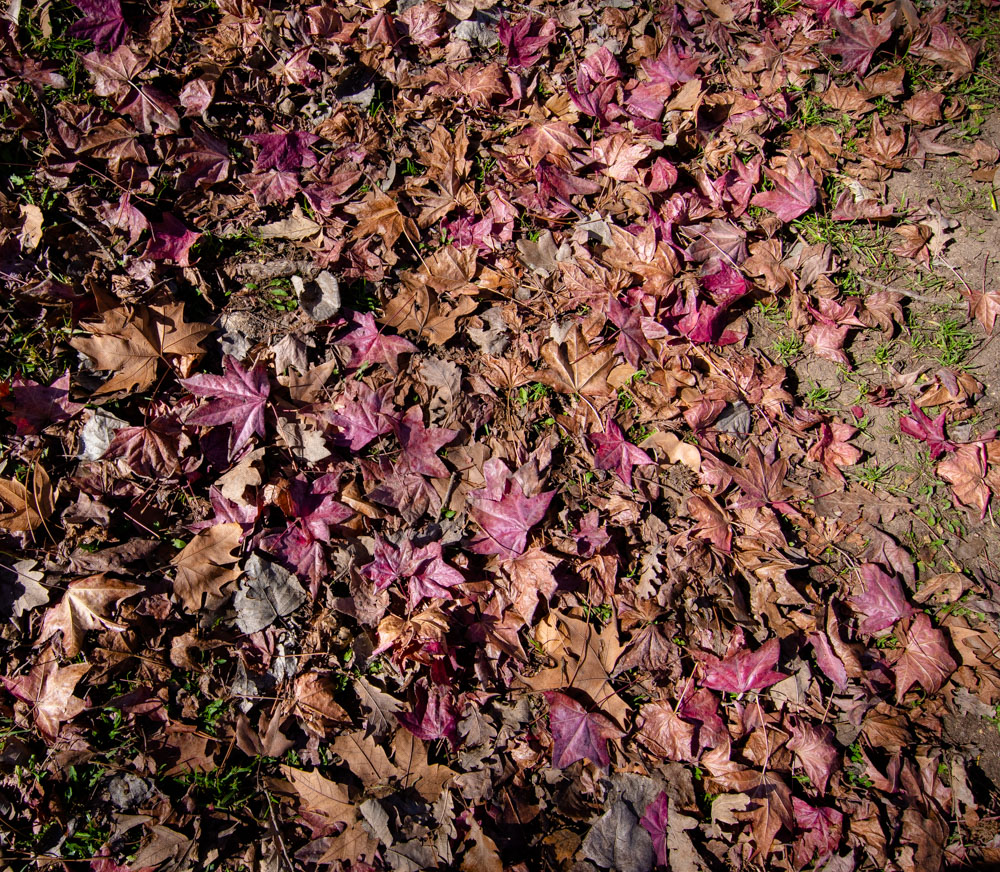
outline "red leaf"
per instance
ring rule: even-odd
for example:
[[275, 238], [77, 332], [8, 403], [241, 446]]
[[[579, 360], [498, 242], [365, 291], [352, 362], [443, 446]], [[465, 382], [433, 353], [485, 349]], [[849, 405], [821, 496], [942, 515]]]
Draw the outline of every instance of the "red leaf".
[[787, 744], [788, 748], [795, 753], [809, 778], [811, 783], [821, 794], [825, 793], [829, 779], [841, 762], [841, 755], [832, 741], [834, 733], [831, 728], [823, 724], [815, 725], [805, 721], [795, 721], [790, 726], [792, 737]]
[[634, 465], [653, 465], [654, 461], [646, 452], [626, 440], [619, 426], [614, 420], [610, 420], [606, 427], [606, 432], [592, 434], [587, 437], [594, 447], [596, 468], [604, 470], [611, 469], [626, 486], [632, 488], [632, 470]]
[[839, 11], [833, 9], [828, 17], [839, 33], [839, 37], [827, 46], [827, 51], [841, 56], [843, 62], [842, 71], [857, 71], [861, 76], [866, 71], [876, 50], [891, 37], [893, 26], [893, 15], [886, 15], [880, 25], [875, 25], [866, 18], [849, 19]]
[[481, 554], [496, 554], [506, 558], [516, 557], [525, 551], [528, 531], [542, 520], [556, 491], [543, 492], [529, 498], [501, 460], [493, 458], [484, 465], [488, 485], [483, 496], [473, 497], [471, 515], [486, 534], [476, 538], [472, 544], [472, 550]]
[[580, 759], [589, 759], [606, 771], [610, 762], [606, 740], [622, 737], [623, 733], [604, 715], [598, 712], [589, 712], [579, 703], [567, 695], [557, 692], [546, 692], [544, 695], [549, 705], [549, 719], [553, 742], [553, 766], [564, 769]]
[[341, 430], [331, 438], [335, 444], [347, 446], [352, 452], [358, 452], [379, 435], [391, 432], [397, 416], [391, 397], [392, 383], [387, 383], [375, 391], [362, 381], [352, 380], [346, 384], [346, 400], [342, 406], [324, 414], [326, 419]]
[[897, 701], [901, 701], [906, 692], [914, 683], [918, 683], [929, 695], [938, 691], [958, 665], [949, 652], [946, 638], [943, 632], [933, 627], [927, 614], [920, 612], [908, 628], [898, 635], [904, 646], [903, 654], [895, 664], [896, 689]]
[[373, 561], [362, 568], [361, 572], [374, 582], [377, 591], [385, 590], [396, 580], [408, 580], [409, 608], [414, 610], [423, 598], [452, 599], [451, 588], [464, 582], [464, 576], [444, 561], [440, 542], [433, 542], [419, 548], [414, 548], [411, 542], [404, 540], [398, 548], [378, 537], [373, 554]]
[[84, 408], [83, 404], [72, 402], [69, 398], [70, 376], [68, 370], [48, 387], [38, 383], [31, 379], [15, 378], [12, 386], [14, 402], [10, 417], [11, 422], [15, 424], [17, 435], [37, 434], [49, 425], [67, 421]]
[[365, 364], [385, 363], [393, 370], [397, 369], [399, 355], [417, 351], [416, 346], [402, 337], [383, 333], [376, 325], [374, 318], [370, 313], [354, 313], [353, 318], [357, 327], [337, 341], [337, 345], [344, 345], [352, 349], [352, 355], [346, 365], [347, 369], [356, 369]]
[[403, 449], [402, 461], [409, 469], [420, 474], [440, 478], [448, 476], [448, 469], [436, 455], [437, 451], [456, 437], [460, 431], [443, 428], [428, 428], [424, 425], [422, 408], [412, 405], [401, 419], [394, 419], [390, 422]]
[[667, 832], [669, 817], [669, 799], [666, 792], [662, 792], [647, 806], [639, 823], [650, 835], [652, 839], [656, 861], [659, 866], [666, 866], [668, 862], [667, 845]]
[[254, 435], [264, 436], [266, 432], [264, 412], [268, 398], [270, 387], [265, 367], [259, 363], [248, 373], [235, 358], [227, 356], [224, 361], [225, 374], [221, 376], [204, 374], [181, 380], [181, 384], [196, 396], [211, 397], [212, 401], [196, 411], [187, 419], [187, 423], [208, 426], [232, 424], [229, 443], [229, 455], [232, 460]]
[[293, 131], [288, 133], [274, 134], [258, 134], [247, 136], [248, 140], [261, 147], [254, 166], [254, 172], [260, 172], [270, 169], [274, 169], [280, 172], [291, 172], [315, 166], [318, 160], [309, 147], [320, 138], [314, 134], [302, 131]]
[[502, 16], [498, 25], [498, 38], [507, 50], [507, 62], [510, 67], [526, 69], [534, 66], [550, 44], [555, 38], [557, 27], [557, 21], [551, 18], [539, 19], [526, 16], [512, 24]]
[[818, 854], [818, 859], [812, 868], [819, 868], [827, 857], [839, 847], [842, 837], [842, 813], [830, 808], [816, 808], [798, 798], [792, 797], [796, 828], [804, 831], [804, 836], [794, 845], [795, 857], [795, 868], [802, 869]]
[[434, 683], [428, 687], [426, 681], [422, 679], [416, 687], [417, 698], [412, 712], [397, 712], [396, 716], [400, 723], [417, 738], [426, 741], [446, 739], [454, 749], [458, 746], [457, 715], [450, 694]]
[[956, 445], [947, 439], [944, 433], [944, 424], [947, 413], [943, 412], [937, 417], [932, 419], [928, 416], [911, 399], [910, 408], [913, 417], [908, 416], [900, 418], [900, 427], [902, 432], [927, 443], [930, 451], [931, 458], [936, 459], [946, 452], [952, 452], [956, 450]]
[[979, 509], [981, 519], [986, 516], [992, 492], [987, 482], [987, 468], [985, 447], [979, 443], [957, 445], [952, 455], [939, 463], [936, 470], [938, 475], [951, 484], [954, 499], [959, 503]]
[[774, 189], [760, 192], [753, 196], [751, 203], [765, 208], [773, 212], [785, 223], [801, 216], [815, 206], [817, 201], [817, 187], [812, 177], [794, 155], [789, 157], [782, 173], [765, 167], [764, 172], [774, 185]]
[[866, 586], [863, 594], [851, 598], [852, 607], [865, 616], [859, 625], [860, 631], [868, 635], [874, 635], [893, 626], [896, 622], [915, 613], [914, 609], [907, 603], [900, 581], [894, 576], [887, 575], [877, 565], [869, 563], [861, 566], [860, 572]]
[[781, 673], [773, 671], [778, 662], [780, 647], [778, 639], [771, 639], [755, 651], [743, 649], [729, 655], [722, 661], [712, 655], [705, 655], [704, 676], [701, 682], [702, 686], [713, 689], [738, 694], [750, 691], [759, 691], [787, 677]]
[[151, 237], [143, 253], [144, 257], [154, 260], [169, 260], [183, 267], [191, 266], [189, 258], [190, 249], [200, 238], [201, 234], [190, 230], [172, 214], [166, 212], [161, 223], [150, 224]]
[[121, 45], [128, 30], [122, 11], [120, 0], [73, 0], [74, 5], [83, 13], [83, 17], [72, 24], [69, 30], [70, 35], [90, 39], [96, 48], [103, 50], [112, 50]]

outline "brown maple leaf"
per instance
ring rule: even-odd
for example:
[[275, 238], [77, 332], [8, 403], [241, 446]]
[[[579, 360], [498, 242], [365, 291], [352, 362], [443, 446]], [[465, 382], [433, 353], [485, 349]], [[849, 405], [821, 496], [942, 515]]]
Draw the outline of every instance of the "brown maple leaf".
[[576, 148], [585, 149], [586, 144], [566, 121], [551, 121], [528, 127], [511, 140], [512, 144], [524, 145], [531, 165], [535, 167], [544, 159], [557, 166], [569, 169], [580, 164], [579, 160], [571, 156], [571, 151]]
[[79, 654], [83, 634], [88, 630], [104, 629], [124, 631], [126, 626], [112, 620], [108, 615], [111, 608], [127, 598], [143, 590], [142, 586], [111, 579], [102, 574], [70, 582], [60, 602], [48, 610], [43, 619], [38, 643], [44, 642], [57, 633], [61, 631], [63, 652], [70, 658]]
[[554, 336], [542, 347], [541, 354], [549, 368], [539, 373], [538, 380], [561, 392], [586, 396], [609, 396], [612, 392], [606, 380], [614, 365], [616, 353], [609, 347], [605, 346], [592, 350], [579, 324], [573, 324], [569, 331], [553, 329]]
[[204, 595], [207, 608], [216, 608], [225, 598], [222, 589], [226, 585], [236, 580], [240, 574], [238, 569], [232, 568], [238, 559], [230, 553], [240, 546], [242, 528], [239, 523], [225, 523], [216, 525], [200, 532], [171, 561], [177, 570], [174, 582], [174, 590], [188, 611], [194, 613], [202, 607], [202, 599]]
[[396, 201], [376, 188], [370, 192], [361, 203], [354, 203], [344, 207], [347, 211], [359, 219], [352, 233], [352, 239], [362, 239], [375, 235], [381, 237], [387, 249], [391, 249], [402, 234], [415, 243], [419, 238], [419, 233], [413, 221], [402, 214]]
[[897, 701], [901, 701], [906, 692], [914, 683], [918, 683], [929, 695], [938, 691], [958, 665], [950, 654], [945, 634], [932, 626], [930, 619], [926, 613], [921, 612], [906, 629], [897, 634], [903, 646], [903, 653], [894, 665]]
[[29, 532], [42, 525], [54, 510], [54, 496], [48, 475], [40, 464], [35, 464], [32, 468], [27, 486], [19, 481], [11, 479], [0, 479], [0, 500], [12, 510], [0, 514], [0, 528], [12, 532]]
[[61, 723], [72, 719], [87, 707], [87, 703], [73, 694], [76, 685], [91, 668], [88, 663], [78, 663], [60, 667], [49, 650], [25, 677], [15, 678], [0, 677], [9, 692], [19, 699], [31, 705], [35, 723], [42, 735], [51, 740], [56, 739], [61, 727]]
[[121, 307], [104, 311], [102, 323], [88, 325], [92, 336], [70, 340], [71, 345], [92, 359], [96, 368], [115, 371], [115, 375], [94, 393], [101, 395], [119, 391], [146, 390], [155, 382], [158, 365], [161, 360], [184, 376], [206, 352], [199, 344], [214, 328], [205, 323], [184, 321], [182, 304], [168, 304], [164, 306], [139, 307], [133, 312]]

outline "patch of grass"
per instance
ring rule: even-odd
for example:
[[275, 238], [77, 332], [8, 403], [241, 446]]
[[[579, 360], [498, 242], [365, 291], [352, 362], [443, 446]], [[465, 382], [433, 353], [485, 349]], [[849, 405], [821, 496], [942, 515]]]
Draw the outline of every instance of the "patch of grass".
[[549, 396], [551, 392], [547, 385], [537, 382], [535, 382], [530, 385], [520, 387], [515, 396], [517, 404], [522, 407], [526, 406], [530, 403], [539, 401]]
[[772, 346], [775, 355], [782, 363], [786, 365], [801, 354], [804, 346], [804, 342], [802, 338], [796, 334], [791, 334], [775, 340]]
[[969, 324], [967, 319], [958, 317], [922, 318], [911, 314], [909, 342], [915, 351], [940, 363], [945, 366], [960, 368], [978, 343], [976, 337], [968, 328]]
[[890, 479], [893, 472], [896, 468], [896, 464], [880, 464], [872, 460], [866, 465], [861, 467], [855, 472], [851, 474], [853, 478], [869, 490], [874, 491], [877, 487], [885, 485]]
[[830, 411], [832, 408], [832, 393], [830, 389], [815, 382], [811, 382], [811, 386], [804, 396], [804, 401], [807, 406], [818, 411]]
[[795, 221], [791, 227], [809, 244], [828, 244], [842, 257], [855, 259], [869, 271], [890, 272], [896, 268], [896, 257], [891, 251], [891, 241], [885, 228], [875, 225], [864, 225], [857, 222], [840, 222], [819, 214], [808, 214]]

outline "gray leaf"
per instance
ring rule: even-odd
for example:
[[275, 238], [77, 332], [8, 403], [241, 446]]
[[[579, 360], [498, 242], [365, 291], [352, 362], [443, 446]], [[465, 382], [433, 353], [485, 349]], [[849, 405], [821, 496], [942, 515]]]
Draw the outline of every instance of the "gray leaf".
[[244, 569], [245, 575], [240, 588], [234, 596], [234, 606], [237, 613], [237, 624], [244, 633], [252, 633], [264, 629], [280, 617], [290, 614], [306, 601], [307, 595], [293, 574], [279, 565], [254, 554], [248, 561]]
[[600, 866], [622, 872], [649, 872], [654, 862], [654, 852], [650, 834], [638, 824], [638, 819], [625, 802], [619, 799], [593, 826], [584, 840], [582, 848], [584, 856]]

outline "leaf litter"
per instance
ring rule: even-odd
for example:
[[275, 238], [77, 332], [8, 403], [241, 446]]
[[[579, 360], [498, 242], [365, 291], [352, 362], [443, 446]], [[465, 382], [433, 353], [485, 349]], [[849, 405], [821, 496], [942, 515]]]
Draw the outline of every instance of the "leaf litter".
[[[998, 308], [988, 243], [969, 257], [970, 228], [990, 239], [1000, 131], [982, 113], [1000, 102], [993, 72], [1000, 39], [989, 3], [720, 0], [655, 4], [580, 0], [507, 7], [486, 0], [307, 5], [167, 2], [145, 10], [111, 0], [10, 6], [0, 43], [0, 272], [7, 288], [0, 325], [0, 682], [0, 852], [10, 869], [622, 869], [932, 870], [997, 864], [1000, 770], [996, 499], [1000, 470], [993, 336]], [[928, 171], [957, 178], [955, 199], [917, 196]]]

